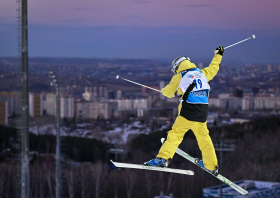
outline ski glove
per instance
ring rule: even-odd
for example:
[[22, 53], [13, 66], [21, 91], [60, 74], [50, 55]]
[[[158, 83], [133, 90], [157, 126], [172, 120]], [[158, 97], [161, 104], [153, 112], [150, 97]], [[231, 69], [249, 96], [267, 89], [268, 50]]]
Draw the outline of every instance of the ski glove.
[[221, 45], [217, 48], [215, 49], [218, 51], [217, 54], [220, 54], [222, 57], [224, 53], [224, 49]]

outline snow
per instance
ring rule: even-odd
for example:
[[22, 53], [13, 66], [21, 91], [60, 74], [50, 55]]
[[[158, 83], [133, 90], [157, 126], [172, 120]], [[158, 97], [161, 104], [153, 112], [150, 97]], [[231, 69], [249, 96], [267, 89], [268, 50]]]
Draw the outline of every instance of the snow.
[[[83, 123], [77, 124], [77, 128], [76, 129], [72, 129], [68, 127], [62, 126], [61, 126], [60, 130], [61, 136], [83, 137], [88, 138], [94, 138], [99, 139], [105, 142], [115, 144], [125, 144], [129, 141], [129, 137], [131, 136], [135, 136], [141, 134], [147, 134], [151, 132], [149, 128], [144, 124], [143, 123], [142, 125], [140, 121], [135, 121], [130, 124], [124, 124], [121, 126], [116, 125], [118, 124], [111, 124], [111, 128], [113, 128], [113, 130], [102, 131], [98, 132], [94, 132], [95, 129], [91, 129], [90, 130], [91, 124], [87, 123]], [[56, 135], [56, 125], [54, 124], [50, 124], [41, 126], [36, 125], [29, 127], [29, 131], [37, 135]], [[161, 127], [161, 130], [169, 126], [165, 125]]]
[[29, 131], [37, 135], [43, 135], [41, 134], [50, 135], [54, 135], [56, 134], [56, 130], [54, 125], [50, 124], [41, 126], [34, 125], [36, 126], [29, 127]]
[[123, 124], [123, 126], [121, 127], [116, 127], [112, 130], [106, 131], [101, 133], [104, 135], [102, 139], [104, 141], [109, 143], [118, 144], [123, 144], [127, 143], [130, 135], [132, 135], [147, 134], [151, 132], [149, 128], [143, 125], [138, 121], [136, 121], [131, 124], [132, 125]]

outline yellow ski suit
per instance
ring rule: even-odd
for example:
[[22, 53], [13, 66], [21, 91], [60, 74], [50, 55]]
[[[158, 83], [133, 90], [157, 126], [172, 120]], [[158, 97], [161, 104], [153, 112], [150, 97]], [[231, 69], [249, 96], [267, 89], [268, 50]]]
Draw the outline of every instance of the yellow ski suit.
[[[206, 168], [210, 170], [214, 170], [217, 165], [217, 159], [213, 144], [208, 131], [206, 123], [199, 122], [193, 121], [188, 120], [180, 115], [180, 113], [182, 106], [182, 102], [179, 103], [178, 110], [178, 115], [171, 129], [168, 133], [167, 139], [162, 146], [157, 156], [157, 157], [166, 159], [167, 160], [173, 157], [177, 148], [182, 141], [184, 136], [187, 131], [191, 129], [196, 137], [199, 147], [202, 153], [203, 162]], [[178, 89], [181, 79], [180, 71], [188, 70], [196, 67], [196, 65], [188, 60], [183, 60], [180, 64], [176, 75], [173, 76], [169, 84], [161, 90], [162, 94], [170, 99], [175, 94], [176, 90], [179, 95], [184, 95], [183, 91], [179, 88]], [[217, 73], [219, 69], [219, 65], [222, 59], [222, 56], [216, 53], [209, 66], [200, 71], [204, 74], [208, 81], [212, 80]]]

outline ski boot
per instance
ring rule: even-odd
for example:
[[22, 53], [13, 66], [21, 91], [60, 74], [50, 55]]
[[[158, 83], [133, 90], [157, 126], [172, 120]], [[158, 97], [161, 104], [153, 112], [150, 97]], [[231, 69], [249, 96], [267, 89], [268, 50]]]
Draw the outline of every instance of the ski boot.
[[204, 168], [209, 172], [215, 175], [216, 177], [219, 173], [218, 172], [218, 165], [216, 166], [214, 170], [212, 170], [206, 169], [203, 163], [203, 160], [200, 160], [196, 159], [196, 163], [200, 166]]
[[145, 163], [142, 165], [148, 166], [163, 167], [167, 167], [171, 161], [171, 159], [166, 160], [162, 158], [156, 158], [154, 159], [153, 159], [147, 162], [143, 162]]

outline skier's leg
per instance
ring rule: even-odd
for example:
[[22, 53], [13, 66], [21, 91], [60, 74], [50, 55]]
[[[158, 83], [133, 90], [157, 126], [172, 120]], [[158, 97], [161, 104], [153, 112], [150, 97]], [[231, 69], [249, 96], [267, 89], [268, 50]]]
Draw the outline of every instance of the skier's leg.
[[171, 130], [168, 133], [167, 139], [166, 140], [162, 146], [157, 156], [157, 158], [162, 158], [168, 160], [168, 159], [172, 159], [174, 155], [176, 150], [182, 141], [185, 134], [188, 130], [192, 128], [193, 124], [193, 122], [191, 122], [181, 116], [178, 116], [175, 121], [173, 125]]
[[206, 169], [213, 170], [215, 169], [218, 163], [214, 147], [211, 139], [209, 135], [209, 132], [207, 128], [206, 122], [204, 123], [202, 123], [196, 122], [195, 127], [192, 129], [195, 135], [200, 149], [202, 153], [202, 155], [203, 163]]

